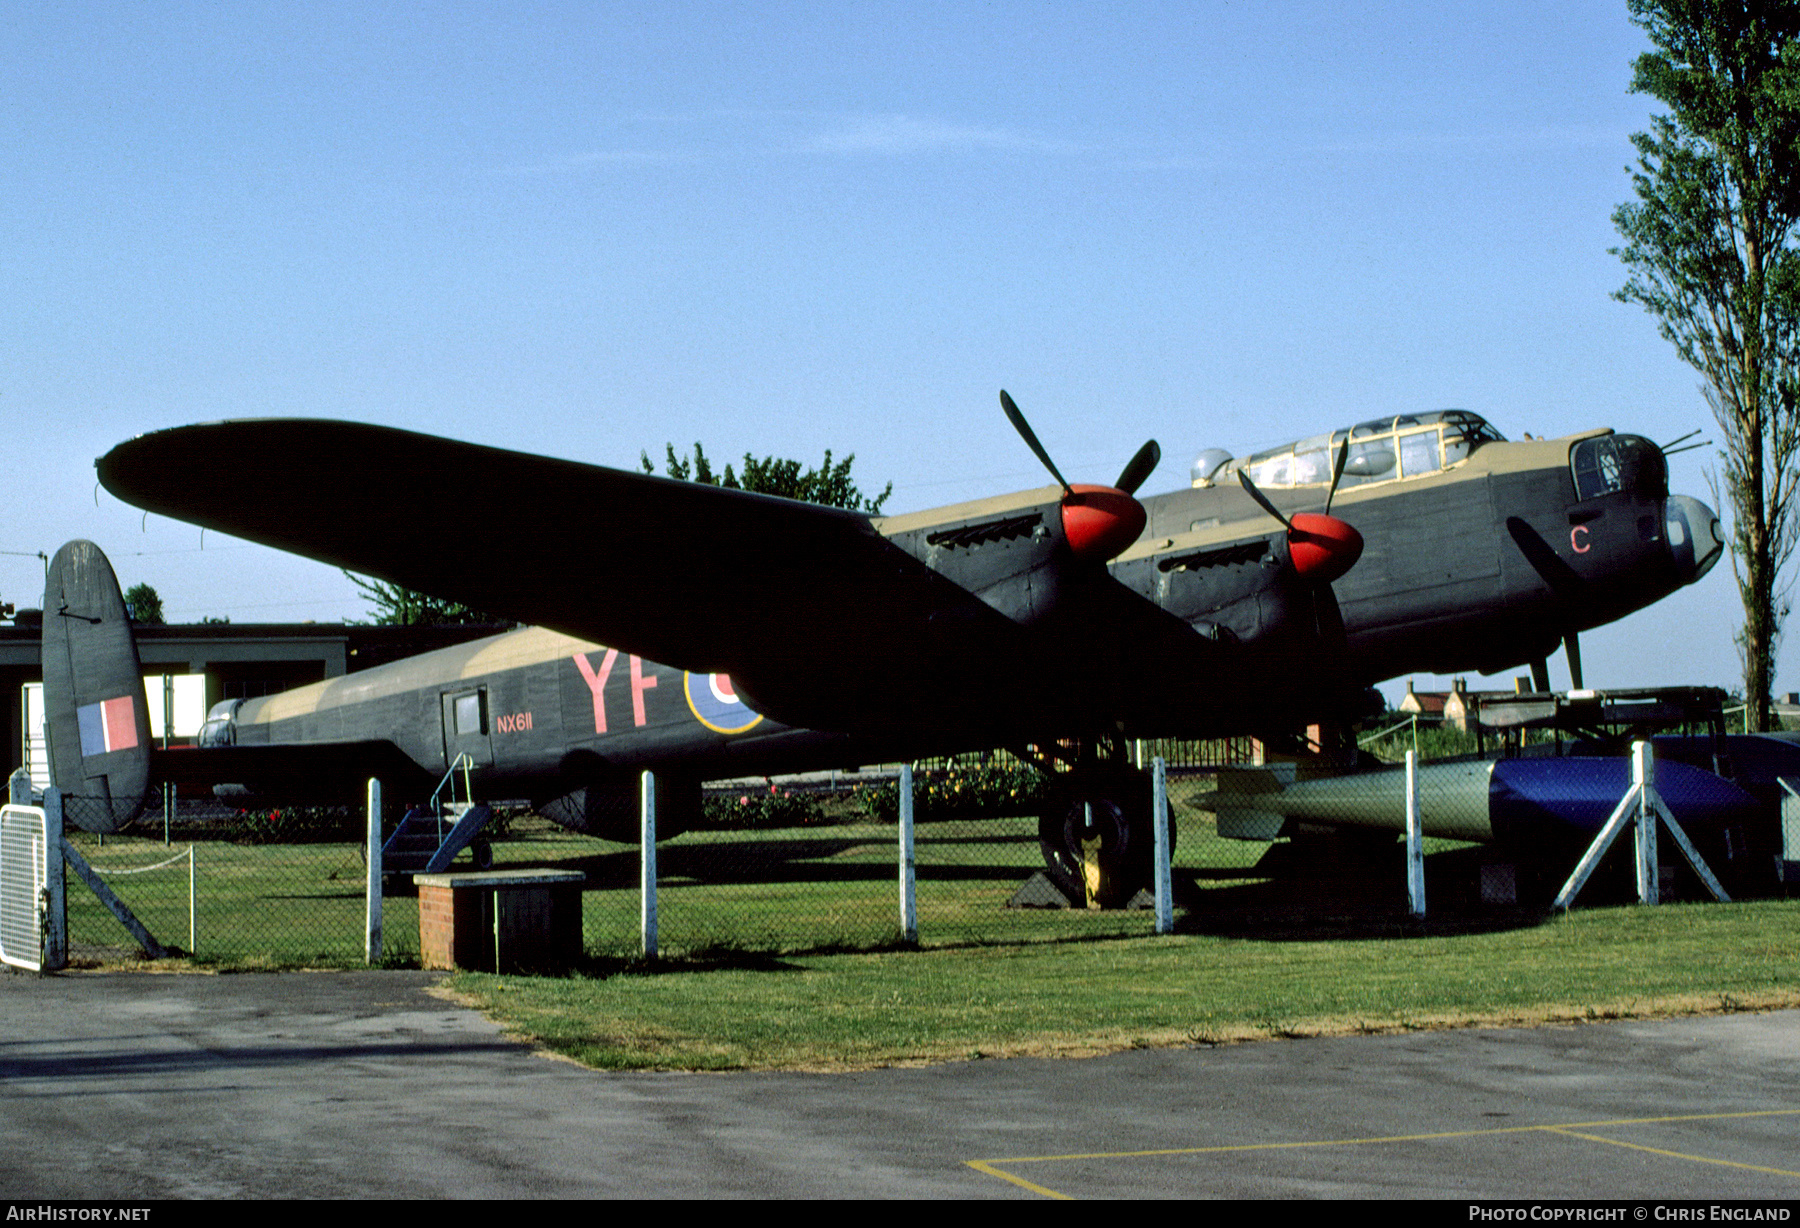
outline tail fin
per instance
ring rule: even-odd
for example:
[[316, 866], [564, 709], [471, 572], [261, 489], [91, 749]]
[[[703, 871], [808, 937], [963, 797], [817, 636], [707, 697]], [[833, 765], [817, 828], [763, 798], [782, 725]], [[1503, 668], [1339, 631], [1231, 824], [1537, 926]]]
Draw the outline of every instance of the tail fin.
[[132, 821], [143, 808], [149, 785], [151, 737], [140, 662], [120, 586], [108, 559], [94, 543], [77, 540], [63, 545], [50, 564], [45, 596], [42, 647], [45, 716], [52, 781], [65, 794], [65, 815], [83, 829], [99, 832], [115, 831]]

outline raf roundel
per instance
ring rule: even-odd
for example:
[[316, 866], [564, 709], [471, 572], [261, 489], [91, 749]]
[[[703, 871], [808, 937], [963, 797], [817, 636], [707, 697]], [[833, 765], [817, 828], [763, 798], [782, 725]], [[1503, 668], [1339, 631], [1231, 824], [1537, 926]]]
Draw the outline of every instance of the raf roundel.
[[707, 728], [720, 733], [732, 734], [745, 732], [762, 720], [762, 715], [753, 711], [736, 693], [728, 675], [720, 673], [703, 675], [684, 673], [684, 691], [689, 707], [698, 721]]

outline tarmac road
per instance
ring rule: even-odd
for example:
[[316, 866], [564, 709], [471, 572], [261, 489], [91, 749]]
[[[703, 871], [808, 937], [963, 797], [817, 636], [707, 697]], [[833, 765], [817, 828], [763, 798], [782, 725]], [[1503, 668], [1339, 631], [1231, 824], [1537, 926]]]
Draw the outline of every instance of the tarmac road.
[[0, 975], [0, 1197], [15, 1199], [358, 1197], [1320, 1197], [1800, 1199], [1800, 1012], [1514, 1030], [1482, 1030], [1133, 1052], [1082, 1061], [1005, 1060], [845, 1074], [602, 1074], [532, 1054], [477, 1014], [427, 994], [435, 973], [361, 972], [216, 976], [110, 974]]

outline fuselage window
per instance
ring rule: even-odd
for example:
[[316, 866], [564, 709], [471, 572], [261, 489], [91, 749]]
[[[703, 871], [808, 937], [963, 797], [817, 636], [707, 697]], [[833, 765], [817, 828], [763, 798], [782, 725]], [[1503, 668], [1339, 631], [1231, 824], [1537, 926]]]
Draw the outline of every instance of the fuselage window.
[[1329, 482], [1332, 464], [1329, 454], [1322, 450], [1316, 450], [1296, 454], [1292, 479], [1293, 485], [1305, 485]]
[[[1503, 441], [1503, 437], [1484, 421], [1466, 411], [1448, 410], [1357, 424], [1347, 432], [1351, 441], [1342, 483], [1345, 487], [1430, 474], [1462, 461], [1481, 443]], [[1328, 484], [1345, 433], [1342, 429], [1329, 436], [1317, 436], [1277, 450], [1215, 467], [1207, 484], [1233, 469], [1245, 470], [1259, 487], [1272, 488]]]
[[457, 735], [481, 734], [485, 731], [482, 708], [482, 693], [478, 691], [457, 696], [454, 701], [454, 716]]
[[1391, 437], [1375, 440], [1350, 444], [1341, 485], [1345, 487], [1386, 480], [1395, 476], [1394, 446]]
[[1627, 435], [1609, 435], [1581, 441], [1572, 449], [1571, 464], [1578, 499], [1589, 499], [1624, 490], [1654, 497], [1667, 497], [1667, 464], [1656, 445], [1639, 437]]
[[1260, 486], [1274, 488], [1292, 485], [1292, 455], [1274, 457], [1251, 467], [1251, 478]]
[[1435, 472], [1440, 468], [1439, 457], [1439, 433], [1436, 429], [1404, 436], [1400, 439], [1401, 477], [1406, 478]]

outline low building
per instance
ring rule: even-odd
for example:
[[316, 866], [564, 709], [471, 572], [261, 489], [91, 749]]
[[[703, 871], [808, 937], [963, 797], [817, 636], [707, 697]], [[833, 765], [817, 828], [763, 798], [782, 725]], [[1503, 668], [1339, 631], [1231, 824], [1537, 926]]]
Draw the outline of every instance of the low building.
[[[195, 679], [198, 685], [182, 687], [184, 695], [197, 695], [200, 714], [222, 699], [256, 697], [339, 676], [497, 633], [501, 627], [444, 625], [389, 626], [318, 623], [288, 624], [213, 624], [141, 625], [135, 629], [139, 655], [145, 675]], [[41, 683], [41, 613], [21, 610], [10, 627], [0, 624], [0, 738], [4, 738], [6, 773], [24, 764], [27, 723], [24, 695], [27, 685]], [[161, 725], [161, 709], [152, 697], [153, 724]]]
[[1510, 697], [1518, 692], [1518, 687], [1511, 691], [1499, 690], [1474, 691], [1467, 688], [1466, 679], [1454, 679], [1451, 691], [1422, 692], [1414, 690], [1413, 684], [1409, 679], [1406, 694], [1397, 706], [1397, 711], [1415, 714], [1424, 720], [1438, 722], [1463, 732], [1473, 732], [1482, 701]]

